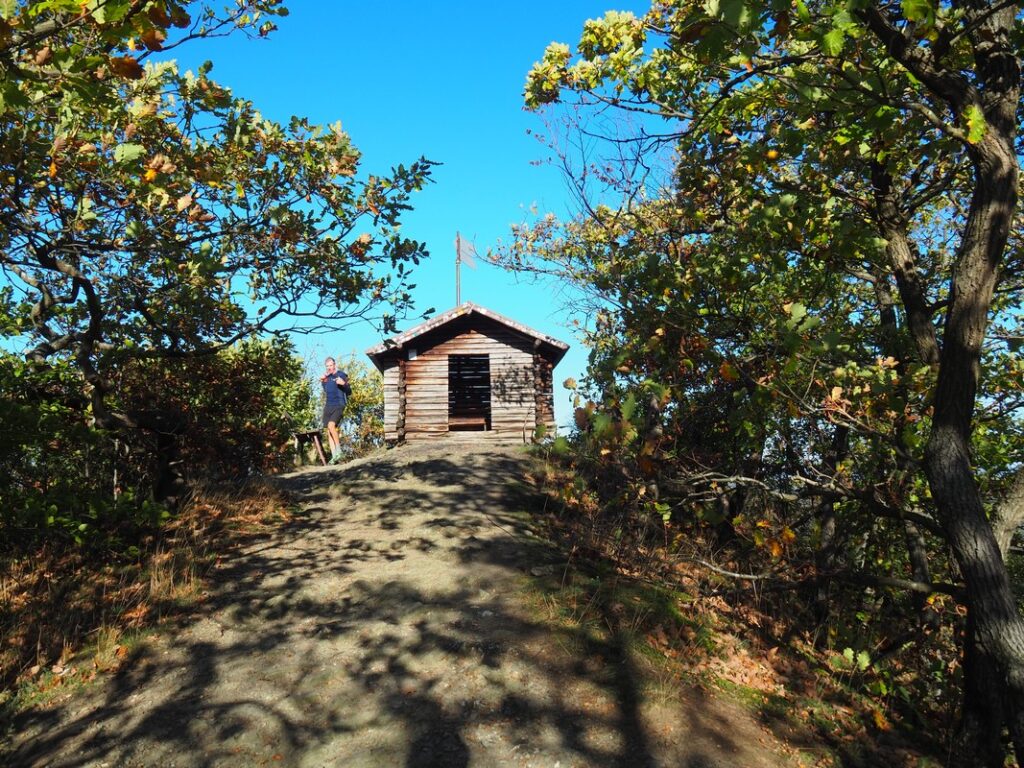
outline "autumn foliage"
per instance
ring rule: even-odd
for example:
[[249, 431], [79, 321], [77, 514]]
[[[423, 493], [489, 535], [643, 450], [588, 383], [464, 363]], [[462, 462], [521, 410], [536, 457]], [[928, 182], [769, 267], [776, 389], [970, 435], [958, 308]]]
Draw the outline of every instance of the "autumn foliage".
[[581, 203], [578, 215], [561, 220], [550, 214], [524, 223], [499, 258], [509, 268], [569, 282], [591, 356], [586, 377], [574, 395], [576, 434], [556, 447], [579, 477], [560, 488], [569, 509], [583, 511], [624, 563], [639, 551], [699, 561], [715, 576], [736, 581], [734, 594], [788, 627], [781, 633], [830, 654], [899, 722], [937, 717], [950, 765], [1003, 766], [1009, 741], [1024, 761], [1024, 625], [1011, 576], [1013, 533], [1022, 521], [1022, 417], [1020, 182], [1021, 10], [1004, 4], [678, 2], [655, 2], [644, 16], [614, 11], [585, 23], [577, 45], [551, 44], [527, 76], [525, 103], [548, 117], [549, 140]]

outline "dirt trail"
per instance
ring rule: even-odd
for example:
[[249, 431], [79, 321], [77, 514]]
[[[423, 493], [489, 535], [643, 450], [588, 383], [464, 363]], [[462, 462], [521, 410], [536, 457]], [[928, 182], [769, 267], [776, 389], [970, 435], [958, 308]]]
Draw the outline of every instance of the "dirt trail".
[[573, 643], [551, 628], [521, 599], [524, 573], [558, 558], [525, 530], [527, 498], [512, 487], [528, 461], [519, 450], [450, 445], [401, 448], [338, 468], [303, 470], [280, 480], [303, 499], [303, 511], [272, 537], [244, 545], [217, 570], [213, 593], [194, 622], [147, 642], [108, 680], [22, 718], [6, 759], [11, 766], [383, 766], [463, 768], [467, 766], [597, 766], [698, 768], [790, 765], [767, 734], [743, 712], [694, 690], [650, 697], [634, 659], [611, 642]]

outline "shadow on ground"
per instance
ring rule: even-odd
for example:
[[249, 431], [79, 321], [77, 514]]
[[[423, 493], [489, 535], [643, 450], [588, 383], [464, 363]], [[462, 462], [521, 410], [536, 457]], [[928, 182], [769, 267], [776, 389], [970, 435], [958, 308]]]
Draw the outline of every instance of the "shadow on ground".
[[649, 703], [623, 638], [576, 637], [553, 629], [514, 596], [526, 570], [559, 561], [557, 553], [531, 534], [523, 510], [533, 501], [521, 490], [525, 456], [510, 450], [494, 453], [432, 447], [431, 452], [402, 449], [340, 468], [307, 470], [280, 480], [304, 505], [287, 527], [261, 540], [247, 542], [216, 569], [216, 583], [199, 616], [138, 649], [112, 678], [57, 705], [21, 715], [6, 761], [17, 766], [142, 765], [364, 765], [461, 768], [472, 765], [682, 766], [688, 768], [779, 765], [781, 759], [756, 743], [763, 734], [752, 723], [733, 720], [696, 691], [685, 702]]

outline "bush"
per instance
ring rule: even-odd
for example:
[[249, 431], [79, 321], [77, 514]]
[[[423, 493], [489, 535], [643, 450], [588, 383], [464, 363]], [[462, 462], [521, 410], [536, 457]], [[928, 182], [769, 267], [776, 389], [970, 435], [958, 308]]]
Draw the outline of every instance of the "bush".
[[246, 341], [215, 355], [197, 359], [129, 363], [118, 372], [113, 399], [140, 427], [115, 434], [94, 428], [88, 408], [80, 400], [78, 374], [67, 364], [34, 368], [15, 355], [0, 354], [0, 419], [6, 428], [0, 432], [0, 474], [7, 479], [0, 486], [0, 536], [6, 551], [15, 551], [54, 539], [118, 552], [131, 547], [147, 533], [158, 529], [169, 513], [165, 500], [179, 501], [188, 482], [239, 479], [286, 466], [290, 459], [290, 431], [309, 421], [317, 408], [310, 382], [289, 341]]

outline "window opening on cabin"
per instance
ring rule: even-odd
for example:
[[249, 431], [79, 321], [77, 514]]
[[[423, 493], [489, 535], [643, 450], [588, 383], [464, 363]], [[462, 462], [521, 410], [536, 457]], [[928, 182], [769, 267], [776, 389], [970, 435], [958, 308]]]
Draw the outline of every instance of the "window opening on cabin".
[[448, 431], [485, 431], [491, 429], [491, 389], [489, 355], [448, 355]]

